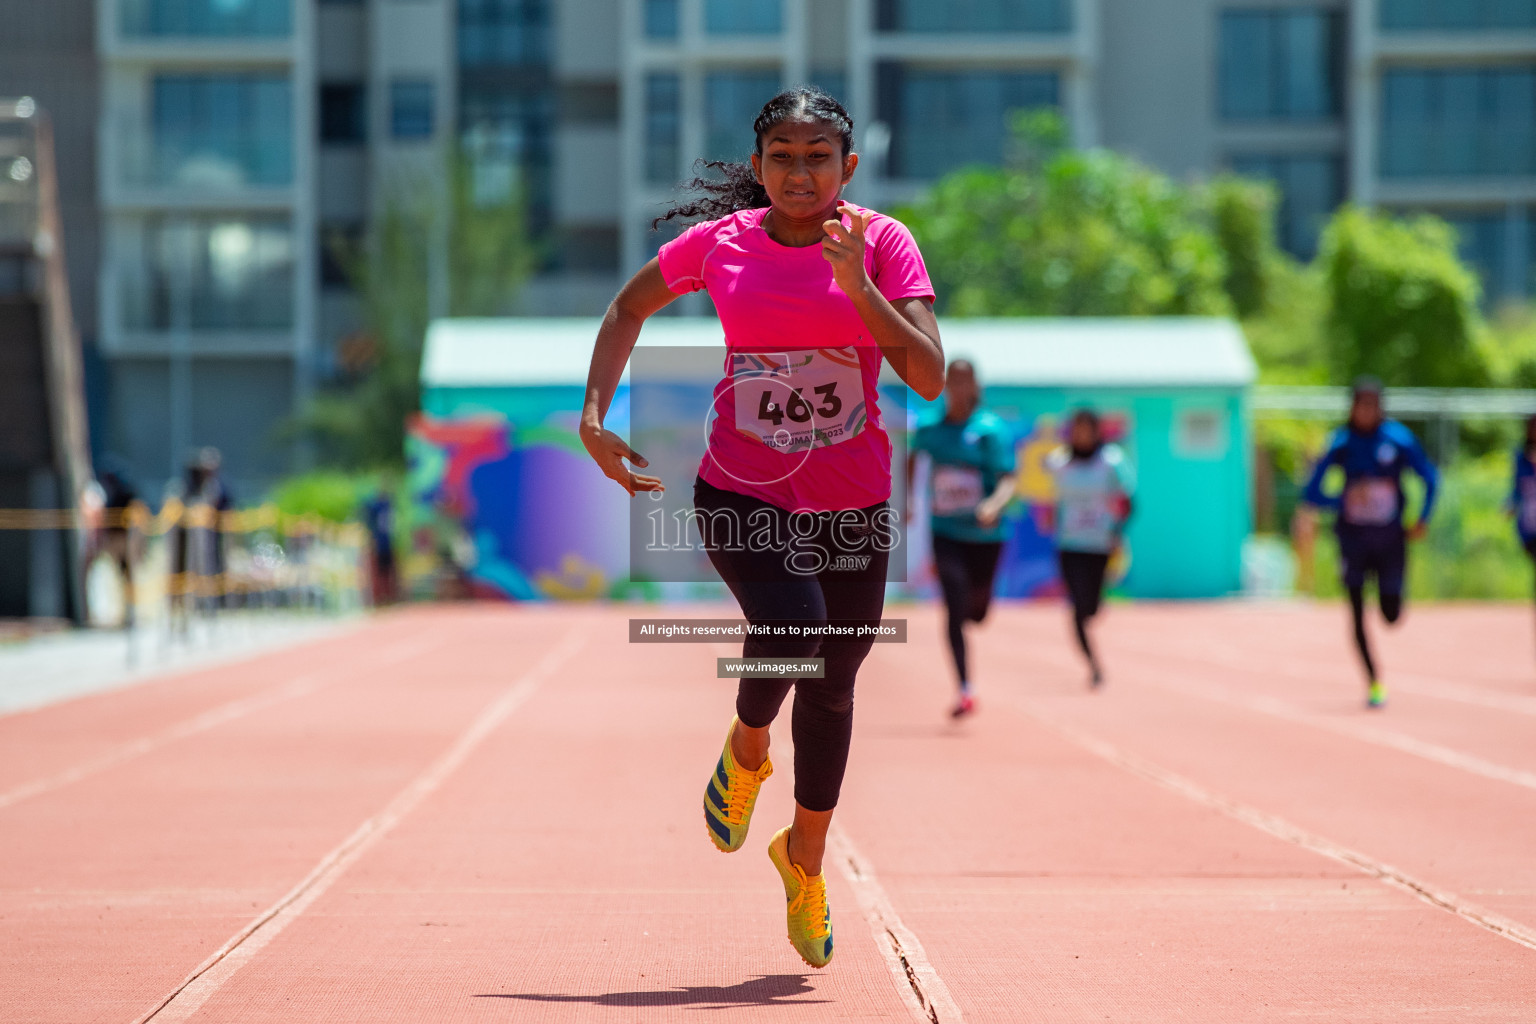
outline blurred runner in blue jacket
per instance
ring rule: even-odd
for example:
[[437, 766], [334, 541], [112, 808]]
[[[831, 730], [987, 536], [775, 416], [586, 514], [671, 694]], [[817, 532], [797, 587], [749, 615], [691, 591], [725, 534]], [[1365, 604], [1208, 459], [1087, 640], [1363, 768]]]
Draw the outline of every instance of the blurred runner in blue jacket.
[[[1368, 576], [1375, 576], [1382, 615], [1389, 624], [1398, 622], [1402, 610], [1406, 564], [1406, 540], [1424, 537], [1435, 498], [1439, 475], [1414, 435], [1399, 422], [1383, 418], [1381, 383], [1373, 378], [1361, 378], [1354, 384], [1349, 422], [1332, 435], [1326, 453], [1318, 460], [1304, 493], [1304, 500], [1316, 506], [1335, 509], [1343, 582], [1349, 596], [1355, 639], [1368, 678], [1368, 707], [1381, 707], [1385, 702], [1385, 688], [1378, 676], [1364, 627], [1364, 586]], [[1425, 481], [1424, 501], [1413, 527], [1405, 529], [1402, 475], [1411, 470]], [[1322, 490], [1326, 472], [1335, 465], [1343, 471], [1344, 483], [1341, 493], [1331, 496]]]

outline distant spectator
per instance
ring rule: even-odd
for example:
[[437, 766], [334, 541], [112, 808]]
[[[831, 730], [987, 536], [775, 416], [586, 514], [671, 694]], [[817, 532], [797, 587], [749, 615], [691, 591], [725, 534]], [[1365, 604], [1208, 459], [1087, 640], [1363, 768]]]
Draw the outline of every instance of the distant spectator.
[[123, 607], [123, 628], [131, 628], [135, 622], [136, 595], [134, 568], [139, 558], [139, 535], [132, 518], [143, 507], [135, 489], [125, 473], [115, 467], [103, 469], [93, 487], [89, 504], [97, 506], [99, 511], [93, 522], [84, 563], [87, 569], [99, 555], [106, 554], [118, 569], [122, 581]]
[[197, 461], [203, 473], [199, 494], [200, 502], [208, 508], [211, 514], [209, 530], [203, 537], [205, 558], [201, 570], [208, 577], [203, 593], [215, 604], [225, 604], [228, 566], [224, 514], [230, 511], [234, 504], [232, 493], [220, 475], [222, 460], [221, 453], [216, 447], [206, 446], [199, 451]]

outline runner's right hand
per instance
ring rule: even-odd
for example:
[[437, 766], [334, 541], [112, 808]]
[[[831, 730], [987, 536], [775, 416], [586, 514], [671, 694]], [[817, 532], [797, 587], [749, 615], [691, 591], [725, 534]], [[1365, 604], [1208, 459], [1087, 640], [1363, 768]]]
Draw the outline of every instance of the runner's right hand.
[[658, 477], [635, 474], [625, 464], [625, 460], [643, 469], [648, 466], [647, 460], [631, 448], [615, 432], [600, 426], [583, 424], [580, 432], [583, 442], [589, 453], [606, 475], [623, 487], [632, 498], [639, 491], [664, 491], [664, 486]]

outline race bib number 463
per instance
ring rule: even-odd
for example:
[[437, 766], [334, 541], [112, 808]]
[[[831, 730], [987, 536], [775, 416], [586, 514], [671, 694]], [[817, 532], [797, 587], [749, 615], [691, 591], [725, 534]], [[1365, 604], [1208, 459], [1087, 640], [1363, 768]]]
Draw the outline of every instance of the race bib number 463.
[[788, 454], [841, 443], [861, 433], [868, 422], [862, 372], [857, 350], [848, 348], [791, 351], [783, 354], [734, 354], [731, 359], [736, 429], [766, 446]]

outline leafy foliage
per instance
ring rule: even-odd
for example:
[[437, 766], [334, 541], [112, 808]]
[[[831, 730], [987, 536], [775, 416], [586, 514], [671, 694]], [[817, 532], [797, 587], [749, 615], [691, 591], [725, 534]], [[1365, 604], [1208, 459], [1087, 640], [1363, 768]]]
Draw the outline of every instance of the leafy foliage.
[[1037, 112], [1019, 118], [1011, 161], [1005, 167], [973, 167], [947, 175], [913, 206], [899, 212], [922, 246], [939, 298], [939, 311], [953, 315], [1225, 315], [1232, 311], [1224, 286], [1228, 264], [1209, 223], [1203, 196], [1128, 158], [1105, 151], [1075, 151], [1062, 148], [1058, 118]]
[[1343, 381], [1369, 372], [1390, 385], [1457, 387], [1481, 386], [1490, 383], [1479, 340], [1482, 331], [1477, 277], [1457, 259], [1454, 233], [1445, 223], [1429, 216], [1404, 220], [1349, 207], [1336, 214], [1325, 231], [1318, 259], [1328, 296], [1328, 358], [1334, 380]]
[[1224, 286], [1238, 316], [1248, 319], [1269, 307], [1273, 278], [1287, 261], [1279, 251], [1275, 238], [1275, 218], [1277, 195], [1272, 185], [1223, 174], [1209, 185], [1208, 198], [1215, 235], [1226, 261]]
[[356, 518], [357, 510], [363, 499], [376, 486], [372, 476], [343, 473], [336, 471], [317, 471], [285, 479], [268, 497], [281, 513], [294, 516], [312, 515], [333, 523], [345, 523]]

